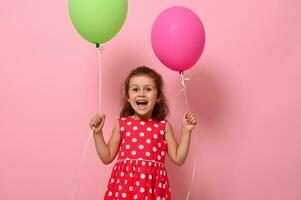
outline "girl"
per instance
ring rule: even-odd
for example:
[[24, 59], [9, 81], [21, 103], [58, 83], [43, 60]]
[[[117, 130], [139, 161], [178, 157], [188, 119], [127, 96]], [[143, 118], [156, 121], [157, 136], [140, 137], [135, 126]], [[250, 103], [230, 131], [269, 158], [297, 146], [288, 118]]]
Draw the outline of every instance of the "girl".
[[105, 114], [98, 114], [90, 120], [89, 127], [94, 129], [93, 135], [98, 156], [104, 164], [110, 164], [115, 158], [118, 152], [118, 160], [114, 166], [110, 177], [105, 195], [103, 200], [117, 200], [122, 199], [131, 200], [135, 199], [142, 200], [170, 200], [170, 186], [166, 170], [164, 164], [166, 153], [176, 165], [182, 165], [186, 159], [189, 149], [191, 133], [197, 122], [196, 116], [190, 112], [185, 113], [183, 117], [182, 124], [180, 143], [177, 143], [171, 125], [165, 118], [169, 111], [163, 91], [163, 82], [161, 76], [155, 71], [147, 67], [143, 66], [132, 70], [125, 80], [123, 107], [120, 114], [120, 118], [116, 122], [113, 129], [112, 134], [107, 144], [105, 143], [102, 130], [105, 120]]

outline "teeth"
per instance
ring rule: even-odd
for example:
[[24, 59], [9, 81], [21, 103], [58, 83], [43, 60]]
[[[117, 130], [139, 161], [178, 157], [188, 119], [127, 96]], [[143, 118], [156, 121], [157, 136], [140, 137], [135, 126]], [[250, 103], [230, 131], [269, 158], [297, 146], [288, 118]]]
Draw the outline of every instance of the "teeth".
[[145, 100], [139, 100], [135, 102], [138, 104], [147, 104], [149, 102]]

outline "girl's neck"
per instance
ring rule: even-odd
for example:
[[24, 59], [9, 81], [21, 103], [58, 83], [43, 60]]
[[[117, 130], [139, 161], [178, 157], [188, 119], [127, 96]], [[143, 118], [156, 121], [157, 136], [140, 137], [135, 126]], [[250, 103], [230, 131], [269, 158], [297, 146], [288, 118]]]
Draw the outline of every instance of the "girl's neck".
[[130, 116], [132, 119], [137, 120], [148, 120], [153, 118], [151, 117], [153, 116], [149, 115], [142, 116], [135, 113], [134, 115]]

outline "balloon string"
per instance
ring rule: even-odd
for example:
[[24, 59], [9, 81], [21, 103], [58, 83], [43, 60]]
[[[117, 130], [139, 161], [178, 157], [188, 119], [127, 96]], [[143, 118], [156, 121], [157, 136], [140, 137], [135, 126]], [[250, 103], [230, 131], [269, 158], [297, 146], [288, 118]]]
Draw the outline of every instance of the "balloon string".
[[101, 93], [102, 89], [102, 59], [103, 61], [102, 56], [104, 50], [103, 46], [100, 46], [98, 49], [98, 56], [99, 72], [99, 98], [100, 114], [102, 110], [102, 99], [101, 95], [102, 91]]
[[195, 174], [196, 164], [196, 159], [194, 155], [194, 158], [193, 169], [191, 181], [187, 195], [186, 200], [188, 200], [191, 192], [193, 182]]
[[77, 189], [79, 183], [79, 179], [81, 174], [83, 161], [87, 150], [87, 148], [91, 140], [92, 135], [94, 130], [94, 128], [93, 128], [90, 133], [86, 143], [84, 147], [84, 149], [81, 155], [80, 164], [79, 170], [78, 173], [76, 180], [76, 182], [73, 188], [73, 189], [70, 200], [73, 200], [74, 198], [75, 193]]
[[[186, 81], [190, 80], [192, 76], [191, 75], [187, 78], [188, 77], [184, 77], [184, 72], [180, 72], [181, 77], [181, 81], [182, 87], [181, 91], [185, 92], [184, 93], [186, 107], [186, 111], [189, 111], [189, 107], [187, 95], [186, 90], [186, 86], [185, 81]], [[186, 200], [189, 200], [189, 198], [191, 191], [192, 187], [195, 174], [196, 166], [196, 158], [194, 154], [193, 168], [192, 172], [192, 176], [190, 184], [186, 198]]]
[[182, 72], [180, 72], [181, 78], [182, 89], [180, 90], [184, 92], [185, 102], [186, 107], [186, 111], [189, 111], [188, 99], [187, 98], [186, 88], [185, 81], [191, 79], [189, 78], [184, 78], [184, 73]]
[[[86, 143], [83, 150], [82, 155], [81, 153], [80, 165], [78, 173], [76, 180], [76, 182], [72, 191], [71, 197], [70, 200], [73, 200], [79, 183], [79, 179], [81, 174], [83, 161], [89, 144], [91, 140], [93, 134], [94, 128], [95, 127], [93, 127], [90, 133]], [[101, 45], [98, 49], [97, 58], [98, 56], [99, 72], [99, 100], [100, 112], [101, 112], [102, 105], [101, 88], [102, 84], [101, 86], [102, 72], [102, 54], [104, 50], [104, 49]]]

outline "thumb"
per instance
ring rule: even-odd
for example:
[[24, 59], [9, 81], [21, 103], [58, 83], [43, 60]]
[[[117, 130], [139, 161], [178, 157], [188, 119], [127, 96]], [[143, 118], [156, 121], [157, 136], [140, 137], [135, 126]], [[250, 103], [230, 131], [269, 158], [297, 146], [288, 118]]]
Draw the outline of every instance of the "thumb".
[[106, 118], [106, 115], [104, 114], [101, 115], [102, 120], [103, 122]]

